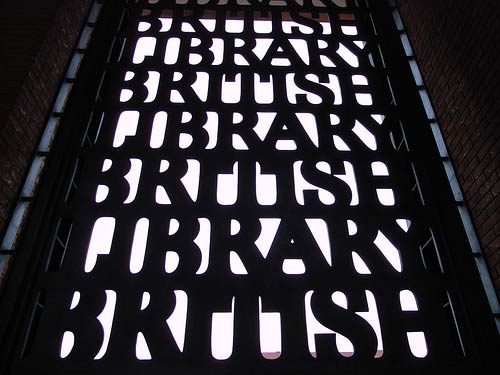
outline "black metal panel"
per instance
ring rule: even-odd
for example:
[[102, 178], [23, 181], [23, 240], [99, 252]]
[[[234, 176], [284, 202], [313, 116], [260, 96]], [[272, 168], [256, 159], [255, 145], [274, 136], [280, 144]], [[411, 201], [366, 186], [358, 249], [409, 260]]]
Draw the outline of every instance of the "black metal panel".
[[[334, 1], [163, 1], [148, 1], [130, 4], [109, 48], [109, 30], [103, 28], [80, 79], [59, 139], [59, 152], [68, 156], [62, 164], [55, 157], [39, 202], [52, 198], [53, 208], [35, 210], [32, 225], [42, 228], [32, 236], [28, 232], [19, 253], [39, 256], [19, 261], [11, 273], [30, 268], [26, 292], [17, 299], [21, 316], [7, 332], [9, 373], [179, 373], [324, 373], [341, 370], [351, 373], [416, 373], [435, 368], [470, 371], [491, 362], [498, 339], [481, 292], [467, 294], [463, 287], [480, 288], [455, 214], [448, 213], [453, 207], [430, 132], [417, 126], [426, 120], [413, 85], [389, 17], [391, 10], [380, 4]], [[110, 7], [107, 20], [120, 13]]]

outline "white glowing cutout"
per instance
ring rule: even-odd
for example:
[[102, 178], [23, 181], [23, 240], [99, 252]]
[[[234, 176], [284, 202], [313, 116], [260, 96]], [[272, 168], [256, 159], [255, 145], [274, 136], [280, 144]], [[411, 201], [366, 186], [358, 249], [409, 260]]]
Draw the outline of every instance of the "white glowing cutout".
[[210, 32], [214, 32], [216, 27], [216, 21], [215, 19], [207, 18], [202, 18], [198, 21]]
[[355, 96], [356, 99], [359, 104], [363, 106], [369, 106], [373, 104], [373, 102], [371, 94], [367, 93], [356, 93]]
[[219, 123], [218, 118], [218, 114], [219, 113], [210, 111], [208, 112], [207, 113], [207, 121], [205, 125], [203, 127], [206, 131], [208, 133], [209, 139], [208, 143], [205, 148], [205, 149], [209, 150], [215, 148], [217, 144], [218, 128]]
[[389, 188], [378, 188], [380, 189], [376, 189], [376, 191], [377, 197], [380, 203], [384, 206], [394, 206], [395, 202], [395, 199], [393, 190]]
[[113, 142], [113, 147], [117, 148], [123, 145], [125, 141], [126, 137], [136, 136], [136, 134], [139, 118], [139, 111], [123, 111], [120, 115], [117, 123], [114, 137]]
[[144, 84], [148, 90], [148, 94], [144, 102], [147, 103], [153, 102], [155, 100], [158, 90], [160, 77], [160, 73], [156, 71], [148, 71], [148, 79]]
[[98, 360], [104, 357], [105, 353], [106, 353], [110, 338], [116, 303], [116, 292], [112, 290], [106, 290], [106, 303], [101, 313], [97, 318], [101, 325], [103, 330], [103, 341], [101, 347], [99, 351], [94, 358], [94, 360]]
[[[306, 94], [306, 99], [309, 103], [314, 104], [322, 104], [322, 98], [315, 94], [304, 90], [296, 85], [295, 80], [295, 73], [287, 73], [286, 76], [287, 98], [291, 104], [297, 104], [297, 95], [302, 94]], [[309, 73], [306, 77], [311, 81], [318, 83], [320, 79], [316, 76]]]
[[217, 179], [217, 202], [222, 205], [233, 205], [236, 203], [238, 195], [238, 162], [235, 162], [233, 166], [233, 172], [229, 174], [218, 174]]
[[294, 275], [303, 274], [306, 272], [306, 268], [304, 263], [302, 259], [284, 259], [282, 265], [282, 270], [285, 274]]
[[321, 161], [316, 163], [316, 168], [321, 171], [327, 174], [331, 174], [332, 173], [330, 164], [328, 162], [324, 161]]
[[248, 146], [239, 134], [233, 134], [232, 137], [232, 144], [234, 149], [237, 150], [249, 150]]
[[350, 220], [347, 220], [348, 235], [349, 234], [351, 236], [355, 235], [357, 232], [357, 225], [354, 221]]
[[225, 31], [229, 33], [239, 33], [243, 32], [244, 28], [244, 20], [236, 19], [227, 19], [224, 24], [225, 28]]
[[301, 172], [301, 166], [303, 163], [303, 161], [296, 161], [293, 165], [294, 177], [294, 181], [295, 195], [297, 202], [301, 205], [305, 205], [304, 196], [304, 190], [317, 190], [319, 199], [322, 203], [326, 205], [330, 205], [335, 202], [335, 198], [333, 194], [325, 189], [316, 186], [306, 181]]
[[230, 312], [217, 312], [212, 314], [212, 319], [211, 352], [214, 359], [221, 360], [226, 360], [231, 356], [233, 348], [234, 317], [235, 297], [232, 298], [232, 299]]
[[151, 296], [149, 292], [143, 292], [141, 303], [141, 305], [140, 310], [142, 311], [146, 309], [149, 305], [151, 298]]
[[[336, 335], [336, 345], [340, 353], [344, 357], [351, 357], [354, 353], [354, 347], [351, 341], [346, 337], [338, 333]], [[344, 309], [348, 309], [348, 304], [346, 295], [341, 292], [337, 291], [331, 294], [331, 298], [334, 303], [338, 306]]]
[[199, 233], [193, 242], [195, 243], [200, 250], [201, 260], [200, 265], [196, 273], [198, 275], [203, 274], [207, 271], [209, 264], [210, 241], [211, 225], [210, 221], [206, 218], [199, 218], [198, 220], [200, 227]]
[[338, 78], [336, 75], [332, 74], [328, 74], [328, 82], [324, 83], [319, 81], [319, 80], [318, 76], [311, 74], [306, 75], [306, 77], [311, 81], [319, 83], [328, 88], [333, 93], [335, 98], [333, 103], [334, 105], [338, 105], [342, 104], [342, 97], [341, 90]]
[[[200, 54], [194, 53], [189, 53], [188, 60], [190, 65], [197, 65], [202, 62], [202, 57]], [[200, 45], [201, 45], [201, 40], [197, 38], [192, 38], [191, 41], [190, 46], [192, 47], [196, 47]]]
[[233, 119], [233, 124], [240, 124], [243, 120], [243, 115], [241, 113], [237, 112], [233, 112], [232, 121]]
[[75, 339], [73, 332], [69, 331], [65, 331], [63, 335], [63, 336], [60, 349], [60, 358], [64, 359], [65, 358], [70, 354], [73, 348]]
[[111, 168], [112, 164], [112, 160], [110, 159], [104, 159], [103, 163], [102, 172], [106, 172], [107, 171]]
[[[242, 55], [238, 53], [235, 53], [234, 56], [234, 63], [239, 66], [249, 66], [249, 64], [245, 57]], [[245, 41], [239, 38], [236, 38], [235, 41], [235, 47], [241, 47], [245, 45]]]
[[[325, 22], [321, 21], [319, 22], [322, 27], [322, 34], [325, 35], [330, 35], [332, 32], [332, 30], [330, 22]], [[314, 3], [314, 0], [313, 1]]]
[[127, 182], [128, 182], [129, 186], [129, 194], [123, 203], [128, 204], [134, 201], [138, 190], [139, 181], [142, 167], [142, 162], [140, 159], [136, 159], [132, 158], [130, 161], [131, 166], [129, 172], [124, 177]]
[[353, 166], [350, 162], [344, 161], [343, 164], [344, 164], [345, 174], [343, 175], [336, 174], [334, 176], [344, 181], [348, 185], [351, 190], [352, 197], [351, 199], [350, 206], [355, 206], [359, 204], [359, 197], [355, 175]]
[[319, 138], [317, 125], [316, 118], [313, 114], [309, 113], [296, 113], [297, 118], [306, 132], [309, 138], [316, 147], [319, 147]]
[[375, 136], [362, 124], [357, 120], [356, 119], [355, 124], [355, 125], [352, 129], [352, 130], [357, 136], [369, 149], [373, 151], [377, 149], [377, 145]]
[[299, 32], [302, 34], [310, 34], [314, 33], [312, 28], [305, 25], [300, 24], [294, 21], [290, 21], [286, 20], [288, 21], [282, 21], [282, 29], [284, 33], [288, 34], [292, 34], [293, 32], [293, 28], [298, 28]]
[[277, 140], [275, 146], [277, 150], [296, 150], [297, 148], [296, 142], [293, 140], [287, 140], [279, 139], [281, 140]]
[[209, 78], [209, 74], [205, 72], [196, 72], [196, 81], [190, 86], [192, 87], [194, 91], [202, 102], [206, 102], [208, 97]]
[[368, 81], [366, 77], [367, 76], [359, 75], [353, 75], [352, 77], [352, 81], [354, 85], [368, 85]]
[[178, 220], [174, 218], [172, 218], [171, 220], [170, 218], [168, 234], [170, 236], [176, 234], [180, 226], [180, 224]]
[[140, 37], [137, 41], [136, 48], [135, 48], [132, 62], [135, 64], [139, 64], [143, 62], [146, 56], [153, 56], [156, 44], [156, 37]]
[[185, 291], [181, 290], [174, 290], [175, 298], [175, 307], [172, 313], [166, 322], [169, 327], [173, 337], [180, 351], [183, 352], [185, 339], [185, 334], [187, 319], [188, 297]]
[[122, 89], [120, 93], [120, 97], [119, 99], [121, 103], [129, 101], [132, 97], [133, 95], [133, 91], [129, 89]]
[[281, 314], [276, 312], [263, 312], [262, 302], [262, 298], [259, 296], [259, 332], [260, 350], [263, 357], [267, 359], [276, 359], [280, 357], [282, 348], [281, 337]]
[[385, 116], [378, 114], [372, 114], [371, 116], [379, 125], [383, 125], [382, 124], [385, 118]]
[[233, 236], [240, 232], [241, 226], [238, 220], [234, 219], [231, 219], [230, 226], [230, 234]]
[[163, 144], [167, 125], [168, 115], [166, 111], [161, 111], [156, 113], [154, 117], [153, 122], [150, 141], [150, 146], [152, 149], [156, 149], [160, 148]]
[[396, 223], [407, 233], [411, 225], [411, 221], [406, 219], [396, 219]]
[[367, 302], [368, 307], [368, 311], [364, 312], [356, 312], [357, 316], [358, 315], [367, 321], [375, 332], [377, 339], [377, 351], [374, 357], [378, 358], [382, 357], [383, 353], [383, 345], [382, 334], [379, 317], [377, 306], [374, 294], [370, 290], [365, 290], [365, 294]]
[[333, 140], [335, 148], [339, 151], [351, 151], [351, 150], [348, 145], [344, 142], [342, 138], [336, 135], [333, 135]]
[[261, 168], [260, 163], [256, 162], [256, 194], [257, 202], [261, 205], [274, 205], [277, 200], [277, 180], [275, 174], [263, 174]]
[[179, 136], [179, 147], [182, 149], [186, 149], [192, 144], [193, 140], [193, 138], [191, 134], [185, 133], [180, 133]]
[[109, 187], [105, 185], [99, 184], [97, 187], [95, 198], [95, 202], [98, 203], [100, 203], [104, 201], [107, 197], [109, 193]]
[[340, 123], [340, 117], [338, 115], [334, 114], [329, 114], [330, 124], [333, 126], [339, 125]]
[[181, 27], [181, 31], [183, 32], [190, 33], [194, 33], [196, 32], [192, 26], [192, 25], [186, 22], [182, 22]]
[[213, 66], [217, 66], [222, 64], [224, 56], [224, 40], [220, 38], [213, 38], [212, 41], [212, 45], [209, 49], [212, 53], [214, 57], [212, 64]]
[[165, 32], [170, 30], [172, 23], [172, 18], [168, 17], [169, 18], [159, 18], [160, 21], [162, 26], [161, 27], [160, 32]]
[[138, 25], [138, 30], [139, 32], [143, 32], [149, 30], [151, 26], [152, 25], [148, 22], [139, 22]]
[[358, 34], [356, 26], [341, 26], [342, 33], [346, 35], [356, 35]]
[[409, 290], [405, 289], [405, 290], [400, 291], [400, 302], [401, 310], [404, 311], [418, 311], [418, 305], [414, 293]]
[[223, 102], [228, 104], [235, 103], [239, 103], [241, 96], [241, 73], [236, 74], [234, 82], [228, 81], [224, 73], [221, 86], [221, 98]]
[[240, 275], [246, 275], [249, 273], [248, 272], [241, 259], [237, 253], [231, 250], [230, 255], [230, 269], [233, 274]]
[[254, 131], [262, 141], [264, 141], [276, 117], [277, 113], [275, 112], [257, 112], [258, 119], [257, 123], [254, 127], [253, 129]]
[[[305, 305], [306, 319], [307, 335], [309, 351], [314, 358], [317, 358], [315, 340], [314, 338], [316, 334], [335, 334], [335, 340], [337, 349], [342, 356], [349, 357], [354, 354], [355, 349], [351, 341], [346, 337], [322, 325], [315, 317], [311, 307], [311, 298], [314, 292], [309, 290], [305, 296]], [[356, 312], [357, 315], [361, 317], [369, 323], [377, 337], [377, 351], [374, 357], [377, 358], [382, 356], [383, 350], [383, 344], [378, 311], [374, 295], [371, 291], [366, 290], [365, 294], [369, 311], [363, 312]], [[344, 293], [337, 291], [332, 294], [332, 302], [342, 308], [347, 309], [347, 299]]]
[[200, 161], [193, 159], [188, 159], [187, 162], [188, 166], [186, 174], [180, 179], [185, 188], [193, 202], [196, 202], [198, 194], [200, 173]]
[[267, 52], [272, 44], [273, 40], [271, 39], [260, 38], [255, 40], [255, 46], [253, 49], [253, 51], [257, 57], [261, 60], [264, 58]]
[[328, 230], [328, 228], [325, 220], [316, 218], [308, 218], [310, 219], [305, 219], [306, 223], [310, 230], [323, 255], [329, 266], [332, 266], [332, 255]]
[[94, 268], [96, 264], [98, 255], [107, 255], [110, 253], [112, 241], [114, 233], [116, 220], [112, 217], [101, 217], [95, 221], [91, 236], [84, 267], [84, 271], [87, 273], [91, 272]]
[[378, 161], [379, 162], [373, 162], [371, 165], [372, 172], [373, 176], [389, 176], [389, 172], [386, 164]]
[[389, 239], [380, 231], [378, 231], [376, 239], [374, 240], [374, 244], [377, 246], [384, 256], [390, 263], [395, 270], [400, 273], [402, 272], [402, 266], [400, 254], [399, 250], [395, 247]]
[[181, 123], [184, 124], [185, 124], [191, 121], [193, 117], [191, 113], [189, 112], [183, 111], [182, 114], [181, 119]]
[[338, 47], [337, 53], [345, 62], [351, 66], [356, 68], [359, 67], [359, 61], [356, 55], [354, 54], [347, 48], [341, 43], [339, 43], [339, 49]]
[[167, 251], [165, 255], [165, 272], [168, 274], [174, 273], [179, 264], [179, 260], [180, 260], [179, 256], [176, 252], [172, 251]]
[[[333, 60], [326, 54], [320, 54], [320, 61], [322, 65], [322, 66], [327, 67], [336, 67], [336, 66]], [[328, 48], [328, 43], [323, 40], [318, 40], [318, 46], [320, 50], [327, 50]]]
[[146, 218], [141, 218], [137, 222], [132, 243], [131, 254], [130, 258], [129, 269], [132, 274], [135, 274], [140, 272], [143, 266], [146, 249], [149, 225], [149, 220]]
[[[196, 72], [197, 79], [191, 86], [200, 99], [206, 101], [208, 93], [208, 85], [209, 81], [208, 77], [208, 73], [202, 72]], [[170, 99], [172, 103], [185, 103], [184, 98], [178, 90], [171, 90], [170, 95]], [[179, 72], [174, 72], [173, 77], [173, 82], [178, 82], [182, 80], [183, 74]]]
[[164, 187], [159, 185], [156, 187], [155, 196], [155, 202], [162, 205], [167, 205], [171, 204], [171, 201]]
[[357, 252], [353, 251], [352, 254], [352, 258], [355, 269], [359, 274], [371, 274], [370, 270], [366, 264]]
[[300, 39], [289, 39], [289, 41], [292, 46], [297, 53], [298, 55], [306, 65], [309, 65], [310, 61], [309, 52], [306, 40]]
[[169, 38], [167, 41], [165, 53], [164, 62], [167, 65], [173, 65], [177, 62], [180, 48], [180, 39], [178, 38]]
[[70, 306], [70, 310], [72, 310], [78, 306], [80, 300], [80, 296], [81, 296], [79, 291], [75, 291], [73, 295], [73, 297]]
[[255, 101], [259, 104], [268, 104], [272, 103], [274, 99], [273, 84], [273, 79], [271, 75], [269, 78], [269, 82], [265, 82], [261, 81], [259, 74], [255, 73], [254, 76], [254, 89]]
[[127, 71], [124, 78], [125, 81], [129, 81], [133, 79], [135, 75], [135, 73], [131, 71]]
[[259, 251], [265, 259], [269, 253], [272, 243], [275, 237], [282, 219], [276, 218], [260, 218], [259, 221], [260, 221], [261, 231], [255, 243]]
[[254, 31], [257, 33], [264, 34], [268, 34], [272, 32], [272, 24], [271, 20], [255, 20], [253, 21]]
[[[171, 201], [164, 187], [159, 185], [156, 186], [155, 198], [155, 202], [159, 204], [171, 204]], [[160, 165], [159, 171], [160, 173], [164, 173], [169, 167], [169, 162], [166, 160], [161, 160]]]
[[354, 43], [354, 44], [361, 49], [362, 49], [366, 46], [366, 42], [364, 41], [357, 40], [352, 42]]
[[307, 338], [309, 351], [312, 357], [317, 358], [316, 350], [315, 335], [318, 334], [333, 334], [334, 332], [320, 323], [315, 317], [312, 311], [311, 304], [311, 298], [314, 291], [308, 291], [305, 295], [305, 310], [306, 320]]
[[425, 335], [421, 330], [417, 332], [407, 332], [407, 337], [409, 346], [412, 354], [417, 358], [424, 358], [428, 355], [428, 350]]
[[142, 332], [138, 332], [136, 340], [136, 345], [135, 350], [136, 358], [139, 360], [151, 360], [152, 358], [150, 351], [144, 336]]

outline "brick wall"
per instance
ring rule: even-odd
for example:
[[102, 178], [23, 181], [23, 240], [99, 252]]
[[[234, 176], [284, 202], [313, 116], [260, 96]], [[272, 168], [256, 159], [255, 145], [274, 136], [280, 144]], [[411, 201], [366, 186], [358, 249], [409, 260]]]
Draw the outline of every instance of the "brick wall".
[[396, 0], [412, 44], [418, 62], [460, 182], [498, 294], [500, 295], [500, 24], [500, 2], [496, 0], [470, 1], [461, 0]]
[[15, 1], [0, 1], [0, 237], [4, 232], [6, 223], [13, 207], [45, 122], [46, 117], [57, 90], [68, 59], [72, 52], [91, 0], [23, 0], [22, 3]]

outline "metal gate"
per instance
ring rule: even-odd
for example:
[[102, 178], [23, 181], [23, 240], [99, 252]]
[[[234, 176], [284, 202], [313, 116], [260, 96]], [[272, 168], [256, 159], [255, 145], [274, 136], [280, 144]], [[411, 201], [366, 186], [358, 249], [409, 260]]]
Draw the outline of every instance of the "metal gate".
[[498, 347], [498, 336], [452, 198], [426, 118], [387, 5], [380, 1], [304, 0], [151, 0], [106, 3], [65, 113], [33, 212], [26, 228], [4, 297], [2, 366], [8, 374], [199, 373], [282, 374], [371, 373], [419, 373], [436, 368], [470, 372], [490, 364]]

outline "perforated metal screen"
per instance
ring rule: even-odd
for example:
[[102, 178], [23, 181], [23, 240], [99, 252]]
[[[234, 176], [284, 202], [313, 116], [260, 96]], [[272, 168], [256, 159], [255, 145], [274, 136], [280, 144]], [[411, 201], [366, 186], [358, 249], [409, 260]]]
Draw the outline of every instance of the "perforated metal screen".
[[[200, 373], [324, 373], [338, 370], [366, 372], [417, 371], [438, 366], [472, 366], [482, 362], [479, 356], [466, 357], [469, 328], [460, 326], [468, 317], [457, 291], [455, 262], [449, 260], [449, 227], [436, 218], [432, 195], [426, 196], [425, 190], [441, 189], [440, 184], [418, 174], [427, 156], [436, 154], [430, 138], [425, 149], [412, 149], [412, 144], [425, 145], [415, 129], [406, 131], [423, 112], [416, 101], [414, 114], [407, 112], [409, 98], [401, 109], [389, 78], [387, 39], [378, 25], [389, 27], [377, 7], [350, 1], [230, 1], [147, 1], [129, 4], [109, 55], [95, 101], [80, 113], [86, 124], [75, 138], [67, 181], [55, 200], [48, 233], [39, 243], [44, 250], [31, 295], [31, 325], [11, 370], [15, 373]], [[102, 77], [89, 67], [89, 77]], [[414, 142], [407, 133], [417, 134]]]

